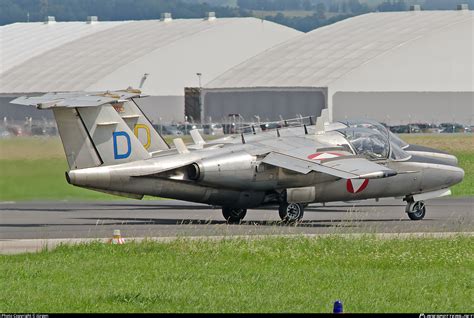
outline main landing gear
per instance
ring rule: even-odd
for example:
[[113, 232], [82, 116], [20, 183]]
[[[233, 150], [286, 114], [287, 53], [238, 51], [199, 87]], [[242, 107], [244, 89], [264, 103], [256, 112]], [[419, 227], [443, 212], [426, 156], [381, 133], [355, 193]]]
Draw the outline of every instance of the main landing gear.
[[222, 213], [224, 217], [228, 223], [240, 223], [245, 216], [247, 212], [247, 209], [239, 208], [222, 207]]
[[[282, 202], [279, 206], [279, 215], [283, 222], [291, 224], [296, 222], [302, 219], [304, 212], [304, 208], [308, 204]], [[240, 223], [244, 218], [247, 212], [247, 209], [240, 208], [222, 207], [222, 213], [227, 222], [233, 224]]]
[[279, 208], [279, 215], [283, 222], [288, 223], [293, 223], [298, 221], [302, 219], [304, 213], [304, 209], [305, 205], [303, 204], [297, 203], [293, 203], [281, 202]]
[[405, 210], [411, 220], [421, 220], [425, 217], [426, 209], [424, 201], [408, 201], [407, 203], [406, 210]]

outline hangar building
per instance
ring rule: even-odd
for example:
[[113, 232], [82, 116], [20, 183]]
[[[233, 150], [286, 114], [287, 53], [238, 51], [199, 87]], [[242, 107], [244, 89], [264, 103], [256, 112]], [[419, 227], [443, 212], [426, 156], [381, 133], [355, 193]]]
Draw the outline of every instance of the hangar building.
[[434, 123], [454, 121], [472, 125], [474, 109], [474, 14], [463, 6], [459, 11], [421, 11], [415, 7], [413, 11], [401, 12], [371, 13], [351, 18], [315, 30], [263, 52], [224, 73], [205, 86], [202, 93], [201, 117], [221, 118], [237, 112], [247, 119], [257, 114], [263, 119], [278, 120], [280, 114], [289, 119], [297, 114], [308, 115], [319, 115], [321, 109], [327, 107], [334, 120], [348, 118], [372, 118], [392, 125], [419, 122]]
[[52, 91], [101, 90], [125, 89], [129, 86], [138, 87], [145, 73], [149, 74], [143, 86], [143, 92], [152, 97], [140, 100], [152, 121], [158, 121], [160, 117], [165, 121], [182, 121], [184, 116], [184, 88], [203, 85], [228, 69], [265, 50], [302, 34], [298, 31], [275, 23], [254, 18], [217, 18], [211, 12], [203, 19], [172, 19], [170, 14], [164, 14], [161, 20], [107, 22], [98, 22], [96, 17], [90, 17], [85, 22], [55, 22], [54, 17], [49, 17], [45, 23], [16, 23], [0, 27], [1, 62], [0, 67], [0, 113], [3, 117], [20, 110], [20, 106], [7, 104], [12, 98], [21, 95]]

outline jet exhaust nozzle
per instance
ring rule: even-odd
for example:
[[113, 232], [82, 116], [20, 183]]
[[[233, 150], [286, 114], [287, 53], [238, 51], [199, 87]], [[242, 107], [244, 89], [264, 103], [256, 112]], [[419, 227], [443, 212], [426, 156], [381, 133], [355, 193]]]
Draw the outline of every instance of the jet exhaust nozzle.
[[97, 167], [95, 168], [91, 168], [72, 170], [66, 173], [66, 179], [68, 183], [73, 185], [85, 187], [102, 188], [106, 188], [110, 186], [110, 171], [105, 167]]

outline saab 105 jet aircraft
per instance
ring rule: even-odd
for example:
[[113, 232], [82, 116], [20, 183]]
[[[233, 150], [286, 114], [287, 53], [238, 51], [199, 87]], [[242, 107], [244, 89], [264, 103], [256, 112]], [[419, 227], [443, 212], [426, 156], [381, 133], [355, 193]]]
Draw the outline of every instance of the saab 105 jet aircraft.
[[279, 215], [283, 221], [292, 223], [302, 219], [305, 206], [315, 203], [396, 197], [406, 201], [406, 212], [411, 220], [422, 220], [426, 213], [425, 200], [450, 194], [449, 187], [462, 181], [465, 172], [457, 166], [457, 157], [434, 149], [409, 145], [394, 135], [382, 125], [373, 121], [352, 121], [328, 123], [326, 110], [315, 124], [283, 128], [272, 131], [229, 136], [206, 143], [196, 129], [190, 132], [195, 144], [187, 146], [180, 137], [173, 140], [173, 148], [155, 131], [134, 100], [143, 96], [140, 91], [128, 88], [124, 91], [51, 93], [36, 97], [19, 97], [11, 103], [35, 106], [39, 109], [53, 109], [70, 170], [66, 172], [67, 183], [92, 190], [139, 199], [146, 195], [190, 201], [222, 207], [223, 216], [229, 223], [239, 223], [245, 216], [248, 209], [266, 205], [279, 205]]

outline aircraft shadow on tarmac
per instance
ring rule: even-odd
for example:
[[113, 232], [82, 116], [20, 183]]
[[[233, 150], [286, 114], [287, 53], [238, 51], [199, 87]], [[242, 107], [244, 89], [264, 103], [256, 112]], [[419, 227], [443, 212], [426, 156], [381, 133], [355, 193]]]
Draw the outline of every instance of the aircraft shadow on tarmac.
[[76, 206], [69, 208], [57, 207], [59, 208], [51, 207], [38, 208], [28, 207], [9, 207], [2, 210], [14, 211], [33, 212], [65, 212], [88, 211], [105, 211], [109, 210], [118, 211], [127, 211], [131, 210], [136, 211], [159, 210], [207, 210], [211, 208], [207, 206], [200, 206], [196, 205], [190, 206], [165, 205], [161, 206], [130, 205], [102, 205], [100, 204], [96, 206], [88, 206], [84, 207], [80, 206]]
[[[281, 226], [286, 227], [290, 226], [307, 227], [355, 227], [364, 223], [381, 222], [393, 222], [408, 221], [403, 219], [326, 219], [322, 220], [304, 220], [300, 221], [296, 224], [287, 224], [283, 222], [274, 220], [256, 220], [244, 221], [239, 224], [235, 226], [243, 225], [258, 226]], [[224, 220], [202, 219], [180, 219], [174, 218], [170, 219], [156, 218], [111, 218], [100, 218], [100, 221], [108, 221], [105, 223], [99, 223], [102, 225], [203, 225], [225, 225], [228, 223]], [[80, 219], [97, 221], [97, 218], [77, 218]]]
[[[5, 208], [2, 210], [15, 211], [22, 211], [27, 212], [31, 211], [38, 212], [64, 212], [87, 211], [105, 211], [109, 210], [120, 211], [127, 211], [132, 209], [136, 211], [165, 210], [206, 210], [213, 209], [220, 210], [220, 207], [215, 207], [203, 205], [177, 205], [173, 204], [153, 205], [127, 204], [105, 204], [101, 203], [97, 204], [84, 206], [73, 206], [69, 208], [63, 207], [53, 207], [49, 206], [45, 207], [32, 207], [28, 206], [24, 207], [11, 207]], [[360, 209], [369, 208], [398, 207], [402, 205], [395, 204], [373, 205], [365, 204], [367, 205], [342, 205], [320, 206], [310, 206], [305, 208], [305, 212], [341, 212], [345, 213], [350, 212], [365, 212]], [[276, 206], [264, 206], [254, 210], [268, 210], [275, 211], [279, 208]], [[248, 209], [251, 211], [254, 209]]]
[[[170, 225], [193, 225], [197, 226], [216, 225], [227, 225], [226, 220], [202, 219], [195, 219], [185, 218], [181, 219], [175, 218], [166, 219], [160, 218], [100, 218], [101, 221], [105, 220], [110, 221], [117, 221], [104, 223], [104, 225]], [[286, 227], [291, 226], [295, 226], [295, 224], [286, 224], [280, 221], [270, 220], [253, 220], [249, 221], [243, 221], [239, 224], [228, 224], [231, 226], [240, 226], [244, 225], [255, 226], [281, 226]], [[331, 227], [335, 225], [327, 224], [321, 224], [325, 222], [323, 221], [305, 220], [298, 222], [297, 226], [327, 227]], [[80, 218], [84, 219], [97, 220], [94, 218]]]
[[[77, 220], [87, 220], [96, 221], [93, 223], [49, 223], [35, 224], [31, 223], [11, 224], [0, 224], [0, 227], [44, 227], [67, 226], [95, 226], [99, 227], [104, 226], [119, 225], [123, 226], [152, 225], [179, 225], [188, 226], [225, 225], [228, 223], [223, 220], [201, 219], [179, 219], [175, 218], [171, 219], [151, 218], [74, 218]], [[400, 219], [326, 219], [322, 220], [304, 220], [300, 221], [296, 224], [287, 224], [281, 221], [269, 220], [256, 220], [244, 221], [239, 224], [228, 224], [231, 226], [267, 226], [296, 227], [357, 227], [361, 225], [377, 222], [404, 222], [410, 220]]]

